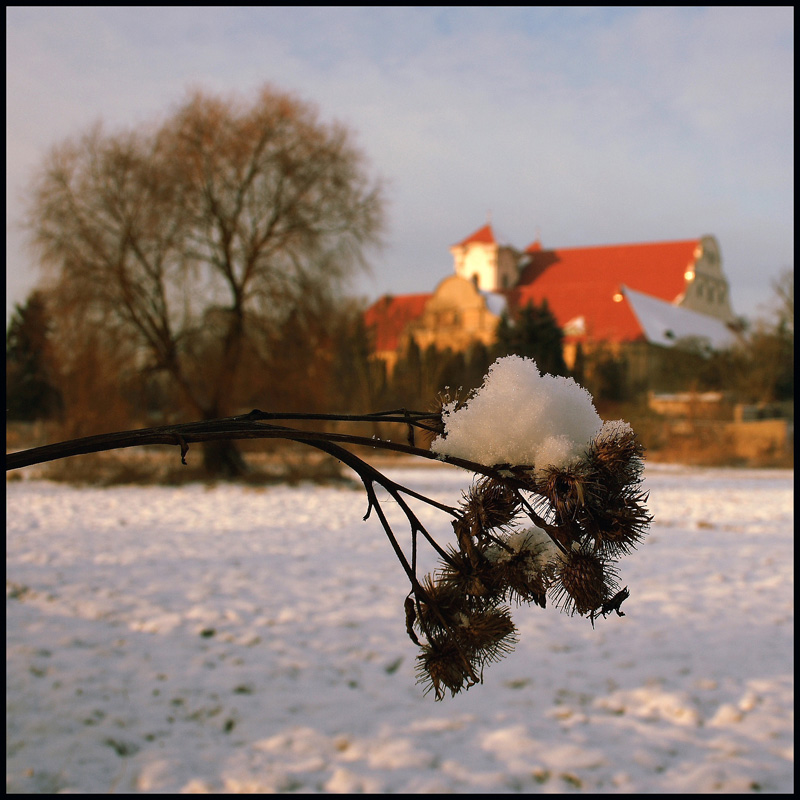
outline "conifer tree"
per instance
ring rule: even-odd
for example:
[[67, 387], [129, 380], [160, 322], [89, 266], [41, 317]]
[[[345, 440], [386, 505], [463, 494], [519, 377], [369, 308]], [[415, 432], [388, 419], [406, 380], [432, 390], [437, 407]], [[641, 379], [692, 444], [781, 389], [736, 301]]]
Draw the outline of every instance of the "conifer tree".
[[556, 375], [567, 376], [568, 372], [563, 356], [563, 334], [546, 300], [539, 305], [530, 302], [518, 312], [517, 319], [513, 319], [504, 311], [499, 324], [497, 334], [498, 356], [517, 355], [534, 359], [541, 371]]
[[46, 306], [41, 292], [33, 291], [23, 306], [16, 304], [7, 331], [7, 415], [9, 419], [29, 421], [54, 416], [61, 407], [61, 396], [55, 385], [54, 365], [50, 346], [48, 342], [49, 321]]

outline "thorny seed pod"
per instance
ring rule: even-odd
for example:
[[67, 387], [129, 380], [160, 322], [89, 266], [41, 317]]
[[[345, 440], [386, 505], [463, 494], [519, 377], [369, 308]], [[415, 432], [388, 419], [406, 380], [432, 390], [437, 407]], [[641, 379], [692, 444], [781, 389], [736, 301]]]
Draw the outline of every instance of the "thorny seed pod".
[[583, 616], [602, 606], [603, 602], [607, 599], [616, 587], [616, 574], [610, 564], [598, 554], [578, 549], [572, 549], [569, 553], [561, 555], [558, 560], [552, 591], [555, 604], [560, 606], [566, 613], [572, 614], [576, 613]]
[[516, 643], [516, 630], [507, 608], [492, 607], [485, 610], [478, 611], [465, 615], [454, 629], [456, 639], [473, 662], [481, 667], [488, 663], [498, 660], [513, 650]]
[[472, 530], [479, 536], [488, 531], [506, 526], [511, 523], [518, 512], [520, 507], [520, 498], [517, 492], [500, 481], [488, 477], [477, 481], [464, 496], [462, 504], [464, 519], [469, 523]]
[[513, 650], [516, 643], [516, 631], [507, 608], [490, 607], [486, 609], [458, 614], [452, 621], [452, 626], [422, 646], [417, 665], [418, 682], [429, 683], [428, 691], [433, 687], [437, 701], [443, 697], [442, 686], [450, 690], [452, 695], [482, 680], [482, 669], [487, 664], [500, 659]]
[[[592, 622], [618, 608], [629, 592], [617, 592], [617, 575], [612, 559], [631, 551], [642, 538], [652, 518], [646, 508], [647, 493], [641, 492], [643, 450], [627, 423], [606, 423], [581, 460], [563, 466], [534, 471], [526, 467], [509, 466], [515, 489], [501, 479], [480, 477], [462, 497], [461, 509], [452, 522], [458, 549], [449, 548], [434, 576], [428, 575], [406, 605], [406, 624], [411, 639], [422, 648], [417, 663], [418, 681], [434, 691], [437, 700], [481, 682], [484, 667], [512, 650], [518, 639], [508, 607], [499, 605], [512, 600], [546, 606], [547, 594], [564, 612], [589, 617]], [[515, 520], [523, 511], [535, 525], [531, 529], [514, 528]], [[419, 639], [414, 631], [423, 633], [427, 641]]]
[[546, 604], [546, 591], [552, 580], [557, 549], [550, 537], [543, 531], [537, 528], [529, 528], [509, 534], [501, 543], [492, 547], [487, 550], [487, 557], [492, 565], [492, 584], [502, 587], [503, 598], [519, 602], [533, 602], [544, 608]]
[[451, 586], [459, 594], [474, 597], [485, 597], [493, 595], [492, 565], [482, 556], [474, 560], [470, 558], [468, 554], [448, 548], [449, 562], [442, 562], [442, 568], [436, 573], [437, 581], [443, 586]]
[[587, 465], [582, 462], [563, 468], [549, 467], [543, 470], [537, 484], [537, 490], [548, 500], [555, 515], [555, 519], [560, 523], [574, 521], [578, 513], [586, 504], [590, 495], [590, 490], [594, 488], [590, 486], [590, 471]]
[[642, 479], [643, 459], [643, 448], [627, 424], [618, 421], [606, 423], [590, 445], [583, 460], [563, 468], [545, 470], [537, 481], [537, 491], [548, 501], [545, 509], [549, 510], [558, 526], [569, 531], [573, 542], [593, 541], [595, 549], [602, 550], [606, 556], [617, 557], [633, 549], [641, 539], [651, 520], [644, 506], [646, 495], [638, 491]]
[[436, 637], [447, 633], [448, 628], [452, 628], [456, 621], [468, 611], [468, 597], [455, 586], [444, 582], [435, 581], [432, 576], [426, 575], [422, 580], [421, 585], [425, 596], [417, 598], [415, 618], [413, 622], [418, 628], [429, 640]]
[[424, 692], [426, 694], [433, 688], [436, 701], [444, 698], [444, 689], [450, 690], [452, 696], [480, 681], [480, 676], [456, 642], [451, 639], [435, 640], [421, 647], [422, 651], [417, 658], [417, 682], [426, 685]]
[[603, 518], [594, 528], [590, 528], [590, 533], [595, 542], [595, 548], [610, 557], [617, 558], [630, 552], [643, 538], [652, 518], [644, 504], [647, 499], [647, 493], [638, 493], [617, 498], [616, 503], [611, 504]]
[[546, 608], [546, 594], [550, 581], [550, 568], [531, 564], [531, 559], [525, 554], [517, 554], [508, 561], [496, 567], [498, 583], [502, 583], [505, 588], [504, 597], [517, 603], [533, 603], [543, 608]]
[[600, 483], [613, 493], [627, 487], [637, 486], [641, 482], [644, 465], [644, 448], [629, 425], [620, 421], [606, 423], [590, 445], [586, 460]]

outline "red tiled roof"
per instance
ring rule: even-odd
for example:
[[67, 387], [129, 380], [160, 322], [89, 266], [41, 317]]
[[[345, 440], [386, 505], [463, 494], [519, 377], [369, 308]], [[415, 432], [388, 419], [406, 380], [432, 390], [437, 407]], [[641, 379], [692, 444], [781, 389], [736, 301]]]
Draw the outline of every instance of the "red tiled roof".
[[536, 242], [526, 249], [531, 261], [521, 274], [518, 286], [507, 293], [512, 304], [520, 308], [532, 301], [537, 304], [546, 299], [560, 326], [580, 316], [584, 317], [587, 335], [590, 339], [610, 341], [630, 341], [640, 338], [643, 332], [627, 301], [617, 302], [613, 299], [623, 285], [672, 303], [685, 289], [685, 268], [695, 261], [694, 251], [700, 239], [682, 241], [544, 250]]
[[[538, 239], [525, 250], [529, 260], [516, 287], [505, 292], [512, 307], [522, 308], [530, 302], [540, 304], [545, 298], [560, 327], [581, 316], [584, 320], [586, 338], [614, 342], [638, 340], [643, 337], [643, 331], [627, 300], [613, 300], [623, 286], [671, 303], [685, 290], [685, 269], [696, 261], [694, 253], [700, 239], [680, 241], [543, 250]], [[421, 315], [432, 293], [382, 297], [365, 311], [365, 322], [373, 337], [374, 351], [391, 351], [397, 349], [401, 335], [406, 326]], [[493, 241], [491, 226], [486, 225], [463, 241]], [[567, 342], [577, 337], [565, 336]]]
[[476, 231], [455, 246], [465, 246], [470, 243], [474, 243], [495, 244], [496, 242], [492, 228], [490, 224], [487, 224]]
[[364, 312], [365, 325], [373, 337], [372, 345], [374, 352], [392, 351], [397, 349], [400, 337], [406, 326], [421, 315], [428, 300], [432, 297], [432, 293], [395, 296], [386, 295], [380, 298]]

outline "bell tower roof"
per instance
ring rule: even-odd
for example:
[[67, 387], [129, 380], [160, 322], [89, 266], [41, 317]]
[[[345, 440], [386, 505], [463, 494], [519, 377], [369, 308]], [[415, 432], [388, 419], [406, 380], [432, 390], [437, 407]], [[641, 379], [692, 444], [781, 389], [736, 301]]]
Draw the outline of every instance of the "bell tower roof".
[[463, 247], [473, 243], [486, 244], [497, 244], [491, 224], [487, 224], [482, 227], [471, 234], [465, 239], [453, 246], [458, 247]]

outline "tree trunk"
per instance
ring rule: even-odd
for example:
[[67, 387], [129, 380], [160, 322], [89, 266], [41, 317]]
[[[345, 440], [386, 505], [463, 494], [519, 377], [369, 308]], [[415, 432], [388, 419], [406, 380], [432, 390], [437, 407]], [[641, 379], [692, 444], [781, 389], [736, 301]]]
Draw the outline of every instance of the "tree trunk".
[[234, 480], [245, 475], [250, 470], [237, 446], [235, 441], [221, 440], [217, 441], [202, 442], [203, 456], [203, 466], [209, 476], [225, 480]]

